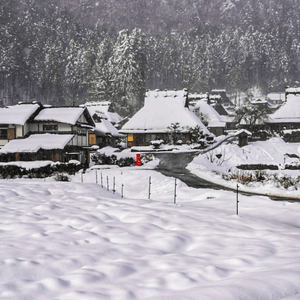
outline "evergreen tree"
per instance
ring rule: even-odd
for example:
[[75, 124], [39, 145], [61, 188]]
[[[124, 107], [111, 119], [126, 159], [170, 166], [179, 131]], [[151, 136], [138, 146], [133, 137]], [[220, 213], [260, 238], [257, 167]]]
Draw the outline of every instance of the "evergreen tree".
[[112, 90], [112, 96], [116, 111], [123, 115], [131, 115], [135, 112], [142, 106], [145, 93], [145, 72], [146, 64], [144, 36], [139, 29], [134, 29], [131, 33], [127, 30], [120, 31], [116, 42], [114, 46], [113, 53], [108, 62], [108, 66], [111, 80]]
[[107, 100], [112, 101], [112, 93], [111, 78], [112, 74], [110, 74], [108, 67], [108, 60], [109, 60], [112, 47], [112, 43], [110, 41], [108, 37], [100, 43], [96, 50], [96, 54], [95, 61], [87, 80], [88, 81], [87, 86], [87, 99], [91, 101], [103, 101]]

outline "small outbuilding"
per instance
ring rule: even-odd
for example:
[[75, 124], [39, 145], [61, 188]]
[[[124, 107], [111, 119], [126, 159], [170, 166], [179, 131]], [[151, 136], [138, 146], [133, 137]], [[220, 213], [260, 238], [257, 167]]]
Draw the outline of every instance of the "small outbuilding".
[[240, 130], [235, 134], [238, 136], [238, 143], [239, 147], [242, 147], [248, 145], [248, 138], [253, 134], [247, 130], [243, 129], [242, 129]]

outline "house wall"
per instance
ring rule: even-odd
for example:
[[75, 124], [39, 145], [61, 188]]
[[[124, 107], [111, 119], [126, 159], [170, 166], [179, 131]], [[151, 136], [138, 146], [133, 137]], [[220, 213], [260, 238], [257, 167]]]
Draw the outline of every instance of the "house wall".
[[11, 140], [16, 138], [16, 127], [13, 125], [4, 125], [0, 126], [1, 133], [0, 138], [0, 146], [3, 146]]
[[0, 139], [0, 146], [4, 146], [8, 141], [7, 139]]
[[288, 129], [299, 129], [300, 127], [300, 123], [268, 123], [269, 127], [271, 130], [272, 131], [279, 133], [283, 130]]
[[[88, 136], [88, 128], [84, 128], [77, 126], [72, 126], [68, 124], [59, 123], [55, 122], [42, 122], [40, 123], [33, 123], [29, 125], [29, 131], [33, 133], [66, 133], [73, 134], [75, 135], [73, 139], [69, 142], [69, 145], [85, 147], [89, 145]], [[45, 131], [44, 129], [44, 125], [57, 125], [57, 130], [49, 130]], [[83, 121], [85, 118], [83, 115], [81, 117]]]
[[78, 121], [80, 123], [88, 123], [86, 118], [85, 117], [83, 113], [79, 118]]
[[235, 122], [226, 122], [226, 129], [229, 130], [236, 130], [237, 129], [236, 125], [238, 124]]
[[[138, 133], [134, 133], [132, 134], [128, 134], [127, 137], [127, 147], [138, 146], [145, 146], [150, 145], [150, 142], [156, 140], [164, 140], [165, 143], [169, 143], [170, 139], [168, 134], [164, 133], [151, 133], [144, 134], [146, 133], [142, 133], [136, 134]], [[186, 143], [190, 138], [189, 134], [183, 133], [178, 138], [178, 140], [182, 140], [183, 143]]]
[[20, 138], [24, 136], [23, 133], [23, 126], [21, 125], [16, 125], [15, 129], [16, 127], [16, 138]]
[[28, 125], [28, 131], [31, 132], [37, 132], [39, 127], [37, 126], [40, 124], [36, 123], [31, 123], [29, 124]]
[[66, 124], [58, 124], [58, 131], [66, 131], [64, 132], [68, 131], [70, 132], [72, 131], [72, 127], [70, 125]]
[[49, 130], [50, 131], [45, 131], [43, 128], [44, 125], [57, 125], [57, 131], [54, 132], [70, 132], [70, 134], [72, 130], [72, 126], [67, 124], [63, 124], [54, 122], [45, 122], [43, 123], [32, 123], [28, 125], [28, 129], [27, 132], [39, 132], [43, 133], [48, 132], [48, 133], [52, 133], [55, 131]]
[[215, 136], [219, 136], [224, 134], [224, 127], [208, 127], [209, 131], [215, 135]]
[[81, 135], [81, 134], [79, 135], [75, 135], [68, 144], [69, 145], [75, 146], [79, 146], [84, 147], [89, 146], [88, 142], [88, 138], [87, 134], [85, 135]]
[[23, 132], [23, 136], [24, 136], [30, 131], [30, 127], [28, 123], [25, 123], [24, 126]]

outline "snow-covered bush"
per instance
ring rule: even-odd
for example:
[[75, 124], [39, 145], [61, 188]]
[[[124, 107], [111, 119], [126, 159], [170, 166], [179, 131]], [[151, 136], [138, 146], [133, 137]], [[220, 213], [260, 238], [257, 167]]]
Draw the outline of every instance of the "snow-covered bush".
[[154, 148], [155, 149], [159, 149], [162, 144], [164, 144], [164, 140], [160, 139], [162, 140], [156, 140], [150, 141], [150, 146], [151, 144]]
[[28, 169], [16, 165], [10, 164], [5, 164], [0, 166], [0, 178], [4, 179], [17, 178], [43, 178], [51, 176], [56, 173], [61, 173], [74, 174], [79, 171], [83, 167], [79, 164], [75, 163], [54, 163], [50, 165]]
[[203, 129], [198, 125], [194, 127], [187, 127], [188, 133], [189, 134], [191, 143], [197, 144], [201, 141], [206, 141], [205, 138], [206, 134], [205, 136]]
[[227, 154], [229, 153], [225, 152], [225, 148], [219, 148], [212, 150], [206, 153], [205, 155], [206, 159], [210, 161], [210, 162], [215, 164], [218, 166], [220, 166], [225, 162], [231, 159], [232, 155], [233, 154], [229, 155]]
[[134, 158], [132, 157], [122, 157], [118, 160], [117, 160], [116, 164], [120, 167], [132, 166], [135, 165], [136, 162]]
[[104, 153], [97, 152], [91, 155], [91, 159], [95, 164], [100, 165], [115, 165], [117, 160], [117, 156], [113, 154], [114, 155], [107, 155]]
[[264, 185], [268, 184], [278, 188], [282, 188], [292, 190], [300, 190], [300, 176], [292, 176], [280, 173], [269, 173], [265, 171], [258, 170], [254, 171], [234, 169], [222, 174], [222, 178], [228, 181], [235, 181], [242, 184], [249, 186], [253, 186], [257, 183], [260, 183]]
[[154, 155], [149, 153], [144, 153], [146, 154], [142, 154], [141, 157], [141, 164], [143, 165], [155, 159]]
[[56, 173], [53, 178], [54, 178], [55, 181], [62, 181], [69, 182], [70, 180], [70, 176], [66, 173]]
[[116, 155], [115, 154], [109, 155], [107, 155], [104, 153], [97, 152], [91, 155], [91, 160], [97, 165], [118, 165], [121, 167], [127, 166], [131, 166], [135, 164], [135, 159], [132, 157], [122, 157], [118, 159]]

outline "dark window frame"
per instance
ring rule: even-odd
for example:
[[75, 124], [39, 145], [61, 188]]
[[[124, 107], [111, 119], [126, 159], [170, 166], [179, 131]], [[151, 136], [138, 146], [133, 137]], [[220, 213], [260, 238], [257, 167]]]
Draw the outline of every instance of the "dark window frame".
[[7, 129], [3, 128], [0, 128], [0, 139], [8, 139], [8, 134]]
[[58, 131], [58, 125], [56, 124], [44, 124], [43, 127], [43, 131]]

